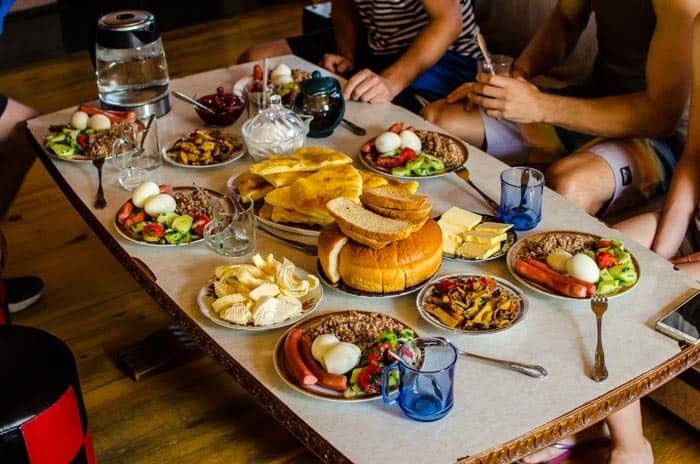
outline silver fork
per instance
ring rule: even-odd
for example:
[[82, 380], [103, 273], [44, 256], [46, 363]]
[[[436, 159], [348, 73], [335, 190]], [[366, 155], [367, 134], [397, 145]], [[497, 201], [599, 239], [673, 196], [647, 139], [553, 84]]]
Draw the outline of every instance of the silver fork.
[[608, 377], [608, 373], [605, 364], [604, 352], [602, 342], [602, 318], [608, 306], [608, 302], [606, 297], [596, 294], [591, 298], [591, 307], [596, 317], [597, 327], [597, 341], [592, 379], [597, 382], [600, 382], [604, 380]]

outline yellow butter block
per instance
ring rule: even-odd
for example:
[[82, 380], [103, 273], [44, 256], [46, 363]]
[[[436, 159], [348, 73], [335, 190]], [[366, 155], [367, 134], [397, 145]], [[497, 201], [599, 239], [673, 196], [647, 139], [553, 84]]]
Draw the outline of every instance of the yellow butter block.
[[443, 233], [443, 252], [454, 255], [457, 254], [457, 248], [464, 242], [457, 235], [451, 234], [447, 234]]
[[438, 222], [438, 224], [442, 230], [443, 234], [450, 234], [459, 236], [460, 235], [468, 230], [466, 227], [454, 224], [441, 218]]
[[497, 233], [486, 231], [473, 230], [462, 233], [461, 238], [466, 242], [474, 242], [486, 244], [490, 245], [494, 245], [498, 244], [502, 241], [506, 240], [507, 236], [505, 233]]
[[475, 226], [475, 230], [482, 231], [488, 231], [501, 234], [506, 232], [514, 226], [512, 224], [508, 224], [493, 222], [484, 222]]
[[457, 254], [466, 258], [477, 259], [485, 259], [491, 256], [495, 253], [500, 250], [500, 243], [493, 245], [470, 242], [464, 242], [457, 250]]
[[441, 221], [446, 221], [458, 227], [460, 226], [470, 230], [482, 221], [482, 216], [462, 209], [457, 207], [450, 207], [441, 217]]

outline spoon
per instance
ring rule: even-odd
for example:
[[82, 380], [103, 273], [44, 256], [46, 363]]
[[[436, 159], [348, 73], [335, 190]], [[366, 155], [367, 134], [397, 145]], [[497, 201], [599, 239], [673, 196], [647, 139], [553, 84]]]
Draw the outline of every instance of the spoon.
[[526, 199], [527, 189], [529, 185], [530, 175], [530, 168], [525, 168], [521, 175], [521, 183], [520, 190], [521, 196], [519, 205], [515, 209], [515, 211], [522, 212], [527, 211], [527, 208], [525, 206], [527, 200]]
[[487, 195], [478, 187], [470, 180], [468, 168], [461, 166], [453, 172], [459, 177], [463, 179], [471, 187], [477, 192], [486, 203], [493, 211], [498, 212], [499, 208], [499, 204], [492, 199]]
[[[494, 358], [481, 355], [465, 351], [455, 347], [457, 350], [460, 356], [466, 357], [470, 357], [478, 359], [507, 368], [534, 378], [545, 378], [548, 374], [547, 370], [543, 367], [538, 365], [534, 365]], [[449, 342], [450, 341], [443, 337], [435, 337], [445, 340]]]
[[189, 103], [198, 108], [211, 114], [216, 115], [217, 113], [213, 110], [205, 105], [194, 99], [180, 92], [176, 91], [170, 91], [174, 96], [184, 101]]
[[98, 174], [98, 188], [96, 198], [93, 206], [97, 209], [102, 209], [106, 207], [106, 200], [104, 194], [102, 183], [102, 168], [105, 161], [105, 157], [99, 157], [92, 160], [93, 165], [97, 168]]

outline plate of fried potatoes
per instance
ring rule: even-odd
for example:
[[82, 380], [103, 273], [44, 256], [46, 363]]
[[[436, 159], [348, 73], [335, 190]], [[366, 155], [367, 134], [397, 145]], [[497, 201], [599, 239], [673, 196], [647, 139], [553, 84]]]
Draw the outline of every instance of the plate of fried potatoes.
[[453, 333], [474, 334], [493, 333], [508, 329], [523, 320], [527, 311], [528, 303], [522, 291], [508, 281], [494, 276], [463, 274], [454, 274], [437, 278], [427, 284], [419, 293], [416, 301], [419, 312], [426, 321], [435, 326]]
[[196, 129], [190, 133], [180, 138], [170, 147], [163, 150], [163, 156], [169, 163], [179, 166], [190, 168], [204, 168], [229, 164], [242, 157], [245, 153], [245, 145], [239, 136], [216, 129]]

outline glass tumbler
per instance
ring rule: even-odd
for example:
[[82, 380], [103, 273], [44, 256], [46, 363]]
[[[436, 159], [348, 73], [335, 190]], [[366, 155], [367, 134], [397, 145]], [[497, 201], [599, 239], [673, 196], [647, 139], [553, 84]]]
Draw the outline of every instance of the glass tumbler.
[[501, 198], [499, 212], [499, 216], [502, 221], [513, 225], [514, 230], [529, 230], [535, 227], [541, 221], [542, 207], [542, 200], [544, 184], [544, 175], [541, 171], [528, 167], [513, 167], [502, 171], [501, 176]]
[[218, 253], [225, 256], [237, 257], [242, 256], [250, 252], [254, 249], [256, 236], [256, 221], [254, 213], [254, 205], [252, 201], [248, 203], [236, 205], [236, 209], [232, 212], [217, 210], [211, 222], [204, 227], [204, 238], [208, 245]]
[[[453, 392], [455, 366], [458, 354], [457, 349], [447, 340], [440, 338], [416, 338], [402, 345], [396, 354], [397, 362], [386, 367], [382, 373], [382, 396], [386, 404], [397, 404], [406, 416], [414, 420], [426, 422], [440, 420], [452, 409], [454, 401]], [[398, 371], [398, 388], [395, 392], [390, 391], [392, 372]]]
[[147, 180], [148, 174], [146, 170], [133, 164], [134, 159], [140, 152], [140, 148], [135, 145], [133, 137], [131, 140], [120, 138], [115, 141], [113, 145], [111, 159], [118, 172], [117, 180], [119, 185], [127, 191], [132, 191], [141, 184]]
[[154, 116], [146, 120], [140, 121], [145, 129], [136, 137], [140, 142], [140, 151], [135, 155], [132, 163], [136, 167], [150, 171], [154, 170], [161, 166], [162, 162], [162, 157], [159, 140], [158, 119]]
[[[490, 55], [491, 61], [492, 67], [493, 65], [494, 74], [509, 77], [511, 73], [514, 60], [512, 56], [495, 54], [496, 55]], [[481, 59], [478, 63], [478, 68], [479, 72], [483, 73], [487, 73], [487, 65], [485, 64], [485, 60]]]

